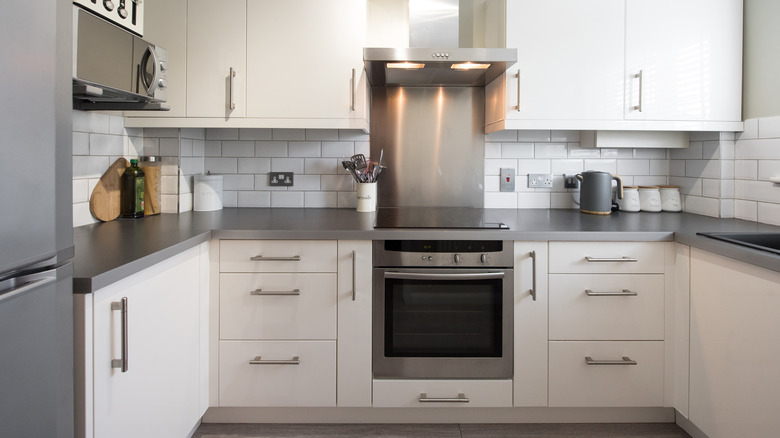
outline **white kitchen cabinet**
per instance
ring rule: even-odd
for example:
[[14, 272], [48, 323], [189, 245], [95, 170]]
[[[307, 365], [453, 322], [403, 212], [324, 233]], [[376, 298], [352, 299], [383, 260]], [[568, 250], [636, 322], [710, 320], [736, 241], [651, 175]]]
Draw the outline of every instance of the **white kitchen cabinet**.
[[690, 387], [689, 420], [711, 438], [720, 438], [740, 436], [776, 436], [780, 423], [776, 409], [780, 403], [780, 379], [776, 378], [780, 365], [780, 273], [762, 268], [697, 249], [691, 249]]
[[342, 119], [348, 127], [351, 120], [365, 120], [367, 98], [362, 53], [366, 38], [366, 0], [292, 0], [284, 1], [248, 0], [246, 16], [249, 24], [247, 31], [247, 116], [251, 118], [285, 120], [307, 119], [314, 120], [330, 120], [333, 124]]
[[548, 307], [549, 303], [548, 282], [548, 242], [527, 242], [515, 241], [514, 246], [514, 355], [513, 402], [514, 406], [548, 406], [548, 361]]
[[372, 241], [338, 241], [338, 293], [337, 384], [337, 405], [341, 407], [369, 407], [372, 403], [372, 292]]
[[186, 58], [187, 84], [187, 106], [186, 114], [188, 118], [218, 118], [222, 120], [245, 117], [246, 113], [246, 84], [248, 76], [246, 66], [246, 0], [226, 0], [218, 2], [206, 0], [188, 0], [187, 12], [187, 54]]
[[518, 62], [508, 69], [504, 77], [493, 82], [486, 88], [486, 132], [504, 129], [553, 129], [663, 131], [720, 131], [741, 130], [741, 78], [742, 2], [738, 0], [693, 0], [684, 2], [641, 0], [603, 0], [584, 2], [561, 0], [538, 2], [531, 0], [494, 0], [487, 5], [488, 29], [505, 29], [485, 38], [490, 46], [518, 48]]
[[[204, 243], [92, 293], [75, 296], [76, 364], [76, 437], [162, 437], [185, 436], [196, 427], [205, 411], [208, 387], [203, 385], [204, 376], [208, 376], [207, 340], [204, 334], [208, 284], [201, 269], [208, 258], [208, 244]], [[123, 353], [123, 338], [127, 344]], [[127, 366], [122, 369], [122, 359]]]

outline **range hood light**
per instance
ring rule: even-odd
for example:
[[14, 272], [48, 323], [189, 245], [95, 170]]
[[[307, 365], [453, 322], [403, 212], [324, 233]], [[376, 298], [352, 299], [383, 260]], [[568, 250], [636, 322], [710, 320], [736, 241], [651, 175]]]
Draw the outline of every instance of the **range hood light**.
[[474, 70], [478, 69], [485, 70], [489, 68], [491, 64], [484, 64], [468, 62], [463, 63], [453, 64], [451, 66], [452, 69], [463, 70]]
[[387, 63], [386, 67], [390, 69], [407, 69], [412, 70], [421, 69], [425, 67], [425, 63], [402, 62], [395, 62], [391, 63]]

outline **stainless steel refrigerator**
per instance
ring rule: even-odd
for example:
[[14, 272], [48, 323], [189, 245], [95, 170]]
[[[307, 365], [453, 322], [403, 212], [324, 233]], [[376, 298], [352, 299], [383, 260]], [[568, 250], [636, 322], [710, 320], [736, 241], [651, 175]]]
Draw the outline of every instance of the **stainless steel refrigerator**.
[[4, 2], [0, 22], [0, 181], [0, 435], [7, 437], [73, 437], [73, 364], [72, 267], [70, 260], [73, 254], [72, 208], [71, 45], [71, 3], [53, 0], [38, 1], [12, 0]]

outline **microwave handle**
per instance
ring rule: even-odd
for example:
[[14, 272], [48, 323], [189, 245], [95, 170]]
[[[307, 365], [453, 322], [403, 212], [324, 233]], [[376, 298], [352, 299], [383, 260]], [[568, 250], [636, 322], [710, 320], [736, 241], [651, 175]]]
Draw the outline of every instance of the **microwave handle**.
[[413, 273], [403, 272], [389, 271], [384, 274], [385, 278], [409, 280], [471, 280], [494, 279], [502, 279], [506, 276], [504, 272], [467, 273], [459, 274], [447, 274], [425, 273]]
[[[138, 73], [144, 86], [146, 89], [148, 95], [152, 96], [156, 90], [158, 85], [160, 73], [159, 64], [159, 60], [153, 46], [149, 45], [141, 60]], [[146, 78], [143, 74], [146, 65], [151, 57], [153, 64], [153, 76], [151, 83], [147, 83]]]

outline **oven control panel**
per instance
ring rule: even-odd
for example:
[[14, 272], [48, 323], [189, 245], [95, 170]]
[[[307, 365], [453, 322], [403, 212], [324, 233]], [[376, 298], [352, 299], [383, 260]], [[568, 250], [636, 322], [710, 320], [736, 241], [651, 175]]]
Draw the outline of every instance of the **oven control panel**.
[[73, 3], [141, 37], [143, 36], [143, 0], [73, 0]]
[[513, 267], [513, 241], [435, 240], [386, 240], [384, 241], [374, 241], [373, 254], [374, 266], [393, 267]]

